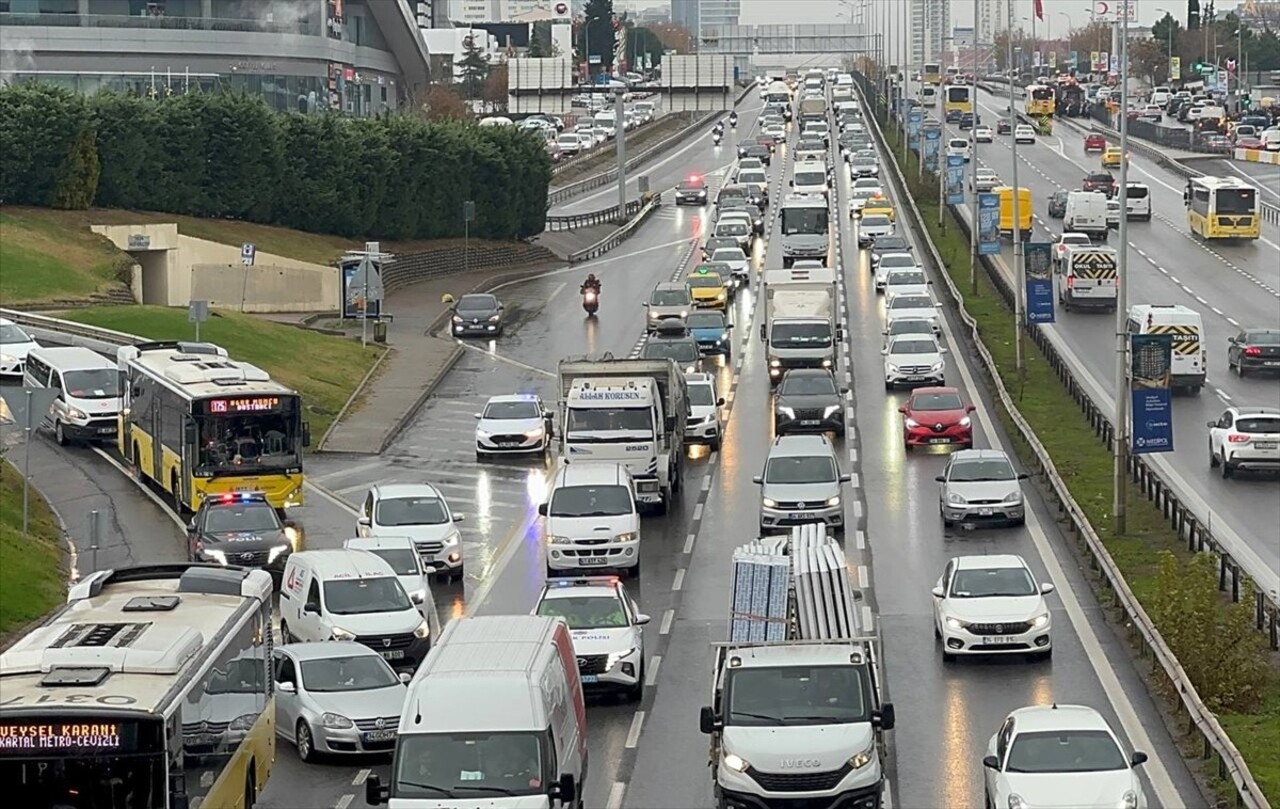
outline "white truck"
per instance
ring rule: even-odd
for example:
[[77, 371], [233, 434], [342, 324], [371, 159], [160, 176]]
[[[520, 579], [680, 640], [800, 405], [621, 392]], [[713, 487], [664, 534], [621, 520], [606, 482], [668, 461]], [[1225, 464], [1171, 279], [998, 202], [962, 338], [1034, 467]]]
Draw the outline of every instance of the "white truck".
[[830, 211], [828, 201], [824, 195], [794, 194], [785, 195], [780, 208], [783, 267], [790, 268], [795, 261], [801, 259], [817, 259], [825, 265], [829, 256], [831, 239], [829, 225]]
[[562, 462], [597, 461], [625, 464], [635, 481], [637, 501], [665, 513], [675, 493], [680, 490], [683, 476], [685, 430], [688, 410], [686, 378], [673, 360], [615, 359], [608, 355], [602, 358], [563, 359], [559, 364], [560, 402], [559, 456]]
[[808, 97], [801, 100], [798, 105], [799, 119], [802, 124], [809, 121], [826, 121], [827, 115], [827, 102], [825, 98], [817, 97]]
[[1055, 275], [1058, 300], [1066, 311], [1076, 308], [1099, 308], [1114, 312], [1117, 306], [1118, 285], [1118, 253], [1113, 247], [1068, 245]]
[[765, 318], [761, 325], [760, 338], [766, 345], [766, 355], [771, 383], [777, 383], [788, 368], [834, 368], [836, 359], [835, 346], [843, 337], [843, 331], [836, 321], [836, 302], [835, 272], [830, 267], [767, 270], [764, 275]]
[[861, 625], [844, 554], [820, 523], [793, 527], [791, 536], [768, 538], [738, 548], [734, 554], [728, 642], [715, 644], [711, 704], [700, 709], [700, 730], [710, 736], [709, 763], [718, 808], [749, 807], [839, 806], [860, 809], [878, 809], [882, 805], [884, 733], [895, 727], [895, 707], [882, 699], [877, 640], [871, 627]]
[[1107, 196], [1101, 192], [1074, 190], [1069, 192], [1065, 211], [1063, 228], [1064, 232], [1078, 232], [1088, 234], [1094, 241], [1106, 241], [1109, 229], [1107, 222]]

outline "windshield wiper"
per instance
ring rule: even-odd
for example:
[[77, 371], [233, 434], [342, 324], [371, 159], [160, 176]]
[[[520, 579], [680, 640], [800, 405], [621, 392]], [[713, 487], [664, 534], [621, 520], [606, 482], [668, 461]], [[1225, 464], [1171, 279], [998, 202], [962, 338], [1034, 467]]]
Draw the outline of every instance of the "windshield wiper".
[[436, 785], [409, 781], [402, 779], [397, 779], [396, 786], [407, 786], [422, 789], [432, 790], [448, 797], [455, 797], [451, 791]]
[[496, 792], [506, 796], [515, 796], [518, 794], [513, 790], [502, 787], [485, 785], [483, 786], [473, 786], [460, 784], [452, 787], [453, 790], [490, 791]]
[[730, 711], [730, 717], [742, 717], [761, 720], [778, 725], [784, 725], [785, 721], [781, 717], [746, 712], [734, 711]]
[[980, 477], [962, 480], [961, 482], [998, 482], [1012, 480], [1012, 478], [981, 477]]

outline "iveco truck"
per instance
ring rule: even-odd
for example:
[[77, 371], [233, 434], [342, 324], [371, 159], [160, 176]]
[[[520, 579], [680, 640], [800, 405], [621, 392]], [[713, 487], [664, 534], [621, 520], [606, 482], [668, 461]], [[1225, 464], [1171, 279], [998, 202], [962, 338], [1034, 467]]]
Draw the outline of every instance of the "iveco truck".
[[760, 328], [760, 339], [765, 342], [770, 381], [776, 384], [788, 368], [810, 368], [819, 367], [834, 369], [836, 357], [836, 343], [842, 339], [842, 330], [836, 323], [835, 270], [823, 268], [767, 270], [764, 275], [765, 316]]
[[634, 479], [637, 500], [664, 513], [681, 486], [684, 458], [684, 439], [688, 408], [687, 388], [684, 375], [674, 361], [667, 359], [617, 359], [607, 356], [600, 359], [566, 359], [559, 362], [560, 403], [559, 455], [562, 462], [599, 461], [625, 464]]

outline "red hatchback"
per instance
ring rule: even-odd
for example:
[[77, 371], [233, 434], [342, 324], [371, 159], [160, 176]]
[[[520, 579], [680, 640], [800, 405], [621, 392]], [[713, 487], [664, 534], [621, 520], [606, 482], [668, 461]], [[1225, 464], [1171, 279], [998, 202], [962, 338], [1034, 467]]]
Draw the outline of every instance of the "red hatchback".
[[1091, 133], [1084, 138], [1084, 149], [1086, 153], [1094, 151], [1100, 152], [1105, 151], [1107, 143], [1103, 135], [1096, 133]]
[[912, 447], [938, 445], [954, 445], [965, 448], [972, 448], [973, 442], [970, 415], [976, 408], [972, 405], [965, 404], [958, 390], [952, 387], [922, 387], [913, 391], [905, 406], [898, 408], [904, 416], [904, 445], [909, 451]]

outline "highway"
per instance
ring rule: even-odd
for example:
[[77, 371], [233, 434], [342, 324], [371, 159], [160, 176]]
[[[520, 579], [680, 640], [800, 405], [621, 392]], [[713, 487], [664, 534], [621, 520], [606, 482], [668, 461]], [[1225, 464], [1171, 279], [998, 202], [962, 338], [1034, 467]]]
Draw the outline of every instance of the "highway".
[[[1200, 516], [1212, 514], [1215, 535], [1235, 538], [1255, 556], [1258, 569], [1280, 571], [1280, 542], [1276, 542], [1276, 526], [1280, 524], [1280, 503], [1275, 476], [1245, 475], [1226, 481], [1208, 465], [1206, 424], [1230, 405], [1280, 405], [1280, 386], [1274, 378], [1255, 376], [1241, 378], [1226, 370], [1226, 339], [1245, 327], [1280, 327], [1280, 228], [1264, 223], [1262, 239], [1252, 243], [1220, 245], [1193, 240], [1186, 226], [1180, 177], [1135, 152], [1130, 164], [1130, 181], [1148, 184], [1152, 199], [1152, 222], [1129, 222], [1129, 303], [1180, 303], [1202, 313], [1210, 382], [1200, 396], [1177, 396], [1174, 406], [1175, 452], [1151, 458]], [[1078, 189], [1085, 174], [1099, 166], [1097, 154], [1085, 156], [1081, 131], [1059, 123], [1053, 136], [1019, 146], [1019, 184], [1031, 190], [1035, 213], [1033, 241], [1056, 241], [1063, 223], [1047, 218], [1047, 196], [1059, 189]], [[1068, 359], [1099, 401], [1113, 407], [1114, 341], [1111, 315], [1063, 311], [1059, 306], [1056, 324], [1042, 327], [1059, 339]], [[978, 163], [994, 170], [1006, 184], [1012, 182], [1011, 138], [997, 135], [995, 143], [977, 145]], [[984, 122], [992, 126], [1007, 107], [1007, 101], [980, 91], [978, 102]], [[1004, 242], [1003, 269], [1013, 268], [1012, 245]], [[1119, 246], [1114, 232], [1108, 243]]]
[[1254, 184], [1263, 191], [1262, 200], [1273, 205], [1280, 205], [1280, 165], [1245, 162], [1228, 159], [1219, 159], [1205, 160], [1197, 159], [1187, 163], [1198, 170], [1214, 176], [1239, 177]]

